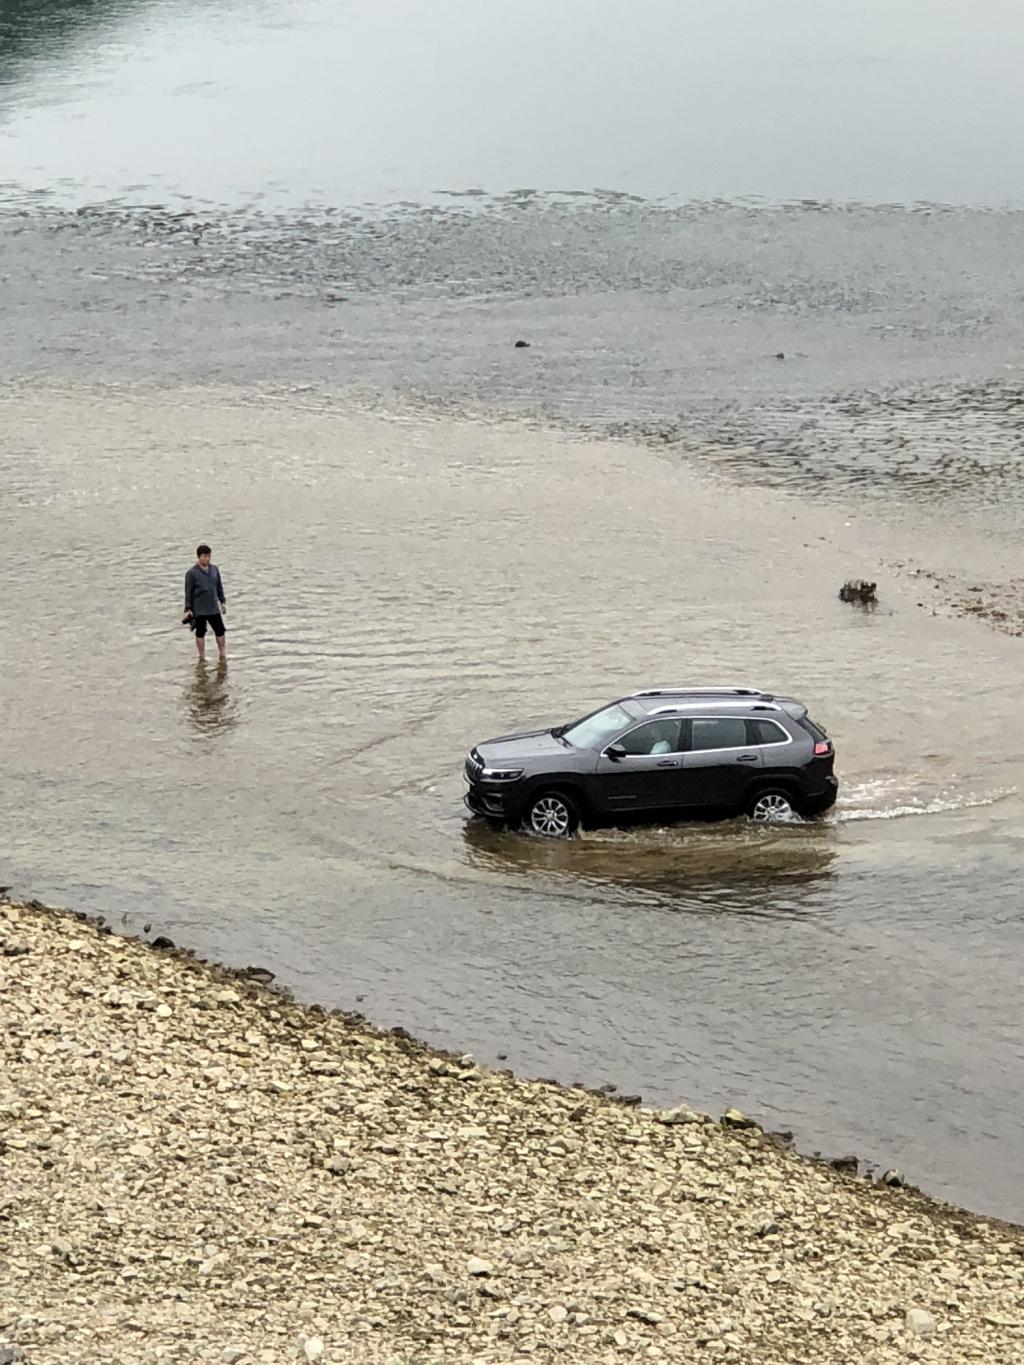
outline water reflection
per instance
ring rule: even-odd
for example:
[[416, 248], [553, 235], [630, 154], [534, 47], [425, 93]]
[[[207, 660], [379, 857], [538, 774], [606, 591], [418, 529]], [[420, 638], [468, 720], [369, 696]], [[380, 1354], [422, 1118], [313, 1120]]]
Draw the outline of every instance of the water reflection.
[[690, 911], [721, 911], [757, 915], [802, 915], [819, 907], [821, 894], [835, 878], [834, 833], [822, 826], [797, 826], [767, 830], [750, 828], [745, 822], [731, 821], [715, 825], [691, 824], [662, 828], [593, 830], [573, 840], [546, 840], [494, 829], [483, 821], [468, 820], [463, 830], [467, 861], [484, 872], [533, 878], [557, 876], [607, 894], [610, 889], [634, 904], [669, 904], [676, 909]]
[[203, 663], [197, 663], [193, 677], [183, 690], [184, 710], [189, 723], [199, 737], [209, 738], [232, 729], [238, 720], [236, 700], [228, 685], [227, 665], [218, 663], [213, 670]]
[[50, 51], [92, 25], [122, 18], [125, 11], [137, 7], [139, 0], [0, 0], [0, 85], [12, 79], [14, 74], [13, 61], [19, 57], [34, 57]]

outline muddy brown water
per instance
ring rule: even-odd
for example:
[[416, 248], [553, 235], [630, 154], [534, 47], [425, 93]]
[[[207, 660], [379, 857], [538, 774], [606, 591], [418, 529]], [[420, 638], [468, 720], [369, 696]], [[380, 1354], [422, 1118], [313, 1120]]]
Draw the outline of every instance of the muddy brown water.
[[[709, 19], [715, 61], [670, 55], [625, 65], [612, 5], [585, 29], [519, 5], [513, 34], [453, 0], [423, 23], [385, 24], [380, 6], [143, 4], [21, 5], [9, 0], [0, 13], [0, 553], [7, 622], [0, 671], [0, 880], [238, 963], [263, 963], [303, 994], [520, 1070], [718, 1110], [733, 1102], [813, 1149], [901, 1167], [932, 1192], [1018, 1220], [1023, 1006], [1018, 982], [1024, 755], [1019, 718], [1021, 641], [949, 613], [944, 596], [1020, 594], [1022, 276], [1017, 162], [992, 75], [1014, 44], [967, 14], [923, 45], [908, 4], [829, 26], [746, 6], [776, 64], [755, 61]], [[744, 680], [795, 692], [836, 737], [843, 794], [832, 816], [810, 825], [755, 830], [743, 822], [595, 832], [559, 845], [478, 827], [461, 808], [461, 759], [474, 739], [572, 715], [644, 683]], [[229, 591], [230, 668], [198, 670], [179, 618], [180, 583], [198, 537], [211, 539]], [[847, 576], [879, 579], [880, 607], [863, 613], [835, 599]], [[477, 63], [499, 41], [544, 54], [530, 88], [521, 63]], [[370, 119], [362, 72], [387, 72], [389, 118]], [[679, 6], [650, 3], [648, 23], [682, 39]], [[714, 97], [717, 136], [679, 141]], [[973, 100], [944, 99], [952, 59]], [[451, 92], [449, 103], [428, 100], [424, 71]], [[821, 127], [845, 138], [806, 136], [812, 96]], [[323, 135], [359, 123], [359, 139]]]
[[[309, 997], [364, 1009], [370, 1017], [532, 1073], [618, 1086], [658, 1103], [686, 1098], [714, 1109], [731, 1101], [797, 1133], [805, 1145], [903, 1165], [930, 1187], [983, 1207], [1013, 1212], [1020, 1012], [1016, 957], [1023, 754], [1016, 740], [1020, 643], [916, 606], [914, 584], [887, 583], [881, 608], [870, 615], [837, 602], [834, 588], [873, 530], [783, 493], [722, 483], [636, 447], [406, 413], [357, 415], [338, 405], [220, 390], [60, 389], [50, 384], [4, 391], [3, 574], [31, 588], [31, 623], [8, 648], [0, 678], [4, 736], [4, 880], [172, 937], [233, 961], [265, 963]], [[472, 740], [515, 726], [557, 720], [646, 681], [709, 677], [746, 679], [798, 693], [835, 735], [844, 787], [838, 810], [821, 824], [764, 830], [737, 823], [597, 833], [560, 846], [468, 823], [461, 805], [461, 758]], [[187, 539], [198, 525], [213, 538], [229, 594], [230, 670], [198, 670], [176, 614]]]

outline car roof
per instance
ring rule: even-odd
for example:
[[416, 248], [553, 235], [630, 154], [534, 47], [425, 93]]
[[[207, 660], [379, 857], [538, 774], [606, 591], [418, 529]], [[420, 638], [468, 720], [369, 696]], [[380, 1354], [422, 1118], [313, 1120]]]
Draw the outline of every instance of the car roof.
[[712, 711], [723, 712], [770, 711], [801, 715], [806, 714], [806, 708], [793, 698], [779, 696], [754, 687], [738, 686], [666, 686], [643, 689], [619, 700], [631, 702], [639, 713], [648, 716]]

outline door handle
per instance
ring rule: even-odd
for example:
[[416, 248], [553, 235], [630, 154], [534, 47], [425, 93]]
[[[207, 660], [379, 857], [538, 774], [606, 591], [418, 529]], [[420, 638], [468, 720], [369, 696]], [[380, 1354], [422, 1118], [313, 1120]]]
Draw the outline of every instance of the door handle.
[[758, 755], [751, 755], [747, 754], [747, 755], [738, 756], [736, 761], [739, 763], [743, 763], [748, 764], [757, 763], [758, 759]]
[[662, 767], [679, 767], [680, 765], [678, 760], [670, 759], [662, 759], [657, 761], [657, 766]]

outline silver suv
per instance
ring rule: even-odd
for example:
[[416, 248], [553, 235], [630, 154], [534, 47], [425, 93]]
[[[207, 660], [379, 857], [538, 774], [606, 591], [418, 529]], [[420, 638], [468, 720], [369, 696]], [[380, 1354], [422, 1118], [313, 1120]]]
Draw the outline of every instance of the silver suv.
[[747, 814], [756, 821], [815, 816], [835, 804], [838, 786], [834, 772], [834, 746], [822, 727], [811, 721], [803, 703], [749, 687], [656, 687], [632, 693], [570, 723], [484, 741], [472, 747], [465, 762], [466, 804], [477, 815], [548, 837], [568, 837], [583, 824], [611, 823], [624, 815]]

